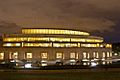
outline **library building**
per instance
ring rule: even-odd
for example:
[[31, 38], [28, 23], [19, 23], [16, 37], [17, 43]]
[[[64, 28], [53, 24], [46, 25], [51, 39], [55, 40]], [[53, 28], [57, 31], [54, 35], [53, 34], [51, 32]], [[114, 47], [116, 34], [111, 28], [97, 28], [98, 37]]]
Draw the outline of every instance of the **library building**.
[[[104, 43], [104, 39], [102, 37], [94, 36], [90, 35], [90, 33], [82, 31], [76, 30], [58, 29], [48, 28], [22, 28], [21, 33], [15, 34], [4, 34], [2, 35], [0, 53], [0, 60], [12, 59], [16, 60], [20, 60], [35, 61], [48, 62], [52, 61], [55, 62], [62, 62], [63, 64], [67, 64], [67, 61], [72, 63], [73, 62], [77, 62], [77, 61], [81, 62], [82, 61], [84, 65], [89, 65], [90, 63], [88, 62], [92, 61], [96, 62], [98, 65], [100, 60], [101, 60], [103, 64], [111, 63], [109, 61], [111, 58], [112, 56], [112, 45], [107, 43]], [[107, 61], [108, 59], [108, 62], [105, 61]]]

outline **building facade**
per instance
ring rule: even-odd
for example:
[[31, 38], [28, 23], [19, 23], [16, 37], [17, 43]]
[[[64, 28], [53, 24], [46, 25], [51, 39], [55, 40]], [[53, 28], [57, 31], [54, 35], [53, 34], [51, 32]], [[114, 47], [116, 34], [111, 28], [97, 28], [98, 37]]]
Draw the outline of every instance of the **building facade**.
[[68, 60], [81, 61], [95, 61], [102, 60], [102, 61], [110, 59], [112, 56], [112, 48], [111, 44], [104, 43], [104, 41], [102, 37], [92, 36], [89, 33], [81, 31], [75, 30], [57, 29], [46, 29], [28, 28], [23, 28], [21, 32], [21, 34], [4, 34], [2, 37], [2, 42], [0, 50], [0, 58], [1, 60], [10, 59], [15, 59], [22, 60], [24, 59], [30, 61], [63, 61], [63, 62]]

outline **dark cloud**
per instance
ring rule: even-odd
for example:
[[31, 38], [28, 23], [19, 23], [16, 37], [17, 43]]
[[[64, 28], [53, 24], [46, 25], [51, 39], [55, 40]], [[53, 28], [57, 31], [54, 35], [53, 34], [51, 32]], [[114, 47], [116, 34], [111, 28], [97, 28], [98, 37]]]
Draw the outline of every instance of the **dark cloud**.
[[119, 6], [120, 0], [18, 0], [20, 1], [12, 0], [0, 0], [0, 18], [5, 21], [9, 21], [13, 22], [22, 27], [36, 27], [61, 28], [73, 29], [86, 30], [90, 32], [98, 32], [106, 34], [106, 32], [111, 33], [115, 31], [118, 27], [117, 25], [119, 24], [120, 18], [119, 16], [120, 12], [120, 4]]
[[20, 33], [20, 29], [22, 29], [14, 23], [2, 21], [0, 21], [0, 35], [4, 33], [4, 34], [11, 33]]

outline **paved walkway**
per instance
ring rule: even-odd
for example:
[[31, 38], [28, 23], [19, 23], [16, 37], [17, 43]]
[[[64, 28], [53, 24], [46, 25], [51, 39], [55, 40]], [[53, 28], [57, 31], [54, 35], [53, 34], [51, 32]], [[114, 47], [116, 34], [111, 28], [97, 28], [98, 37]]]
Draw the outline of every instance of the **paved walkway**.
[[0, 72], [21, 72], [34, 73], [34, 72], [37, 73], [37, 72], [40, 73], [47, 73], [45, 72], [50, 73], [55, 73], [53, 72], [58, 73], [62, 73], [75, 72], [99, 72], [112, 71], [120, 71], [120, 68], [101, 68], [97, 69], [94, 68], [90, 69], [72, 69], [58, 70], [35, 70], [29, 69], [31, 70], [27, 69], [26, 70], [24, 69], [25, 70], [20, 69], [22, 70], [8, 69], [3, 69], [5, 70], [1, 69]]

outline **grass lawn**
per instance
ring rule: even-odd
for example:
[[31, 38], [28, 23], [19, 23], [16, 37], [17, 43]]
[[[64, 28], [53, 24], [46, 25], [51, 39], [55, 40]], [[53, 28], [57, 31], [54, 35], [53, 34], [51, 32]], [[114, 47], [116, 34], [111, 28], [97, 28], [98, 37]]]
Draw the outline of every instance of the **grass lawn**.
[[59, 70], [61, 71], [57, 70], [48, 70], [44, 71], [41, 70], [39, 71], [34, 72], [30, 71], [10, 71], [2, 72], [1, 70], [0, 75], [0, 80], [120, 80], [120, 71], [106, 71], [98, 72], [100, 71], [94, 72], [85, 72], [73, 71], [71, 70], [67, 71], [61, 70], [63, 71]]

